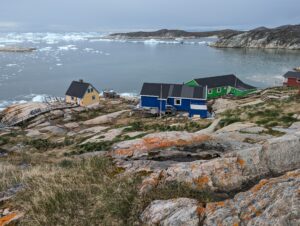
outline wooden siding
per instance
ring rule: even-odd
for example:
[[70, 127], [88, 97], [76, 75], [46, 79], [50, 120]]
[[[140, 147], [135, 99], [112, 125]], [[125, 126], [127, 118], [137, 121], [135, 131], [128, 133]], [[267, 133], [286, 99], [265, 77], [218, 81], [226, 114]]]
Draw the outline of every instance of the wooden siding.
[[[88, 106], [94, 104], [99, 103], [100, 99], [99, 93], [93, 88], [92, 91], [93, 92], [88, 92], [88, 90], [87, 90], [82, 99], [75, 97], [71, 98], [73, 97], [66, 95], [66, 103], [77, 104], [79, 104], [81, 106]], [[89, 87], [89, 89], [92, 88], [92, 87]]]
[[296, 78], [288, 78], [285, 84], [286, 86], [291, 87], [300, 87], [300, 81]]
[[[255, 91], [256, 91], [256, 89], [244, 90], [240, 90], [234, 87], [228, 86], [225, 86], [221, 87], [217, 87], [211, 88], [207, 90], [207, 99], [215, 99], [226, 95], [231, 94], [235, 96], [240, 97], [245, 96]], [[194, 80], [192, 80], [184, 84], [193, 87], [199, 86], [197, 82]], [[220, 89], [219, 91], [218, 93], [218, 89]], [[208, 91], [210, 90], [211, 92]]]
[[[162, 106], [162, 112], [165, 112], [166, 108], [166, 105], [170, 105], [176, 108], [177, 111], [182, 112], [188, 112], [190, 117], [193, 117], [194, 115], [198, 115], [202, 118], [207, 118], [208, 113], [207, 110], [203, 109], [192, 109], [191, 106], [192, 105], [206, 106], [206, 100], [193, 99], [179, 98], [169, 98], [166, 100], [161, 100], [157, 98], [159, 97], [147, 96], [141, 96], [141, 107], [146, 108], [155, 108], [160, 109]], [[176, 99], [180, 99], [181, 100], [181, 104], [179, 105], [175, 105], [175, 101]]]
[[159, 97], [147, 96], [141, 96], [141, 107], [142, 107], [154, 108], [161, 109], [162, 112], [165, 112], [166, 106], [166, 100], [161, 100], [157, 98]]

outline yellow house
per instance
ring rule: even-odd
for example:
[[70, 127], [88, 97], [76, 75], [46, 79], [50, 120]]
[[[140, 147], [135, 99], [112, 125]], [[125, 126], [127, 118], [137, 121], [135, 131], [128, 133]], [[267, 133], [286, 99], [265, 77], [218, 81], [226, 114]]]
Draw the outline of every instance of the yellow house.
[[99, 103], [100, 100], [99, 93], [94, 87], [94, 86], [89, 83], [83, 82], [83, 80], [78, 80], [80, 81], [73, 81], [68, 89], [66, 93], [66, 103], [75, 104], [82, 106], [88, 106], [97, 103]]

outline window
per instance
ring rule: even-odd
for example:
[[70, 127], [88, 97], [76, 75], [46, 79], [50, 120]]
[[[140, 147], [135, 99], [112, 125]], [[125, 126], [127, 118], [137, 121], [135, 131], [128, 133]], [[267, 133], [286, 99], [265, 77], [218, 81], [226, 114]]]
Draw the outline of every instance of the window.
[[74, 97], [71, 97], [71, 100], [74, 100]]
[[208, 94], [212, 94], [212, 89], [208, 89]]
[[90, 90], [91, 94], [93, 92], [93, 88], [91, 88]]
[[221, 88], [217, 88], [217, 92], [220, 93], [221, 93]]
[[175, 99], [174, 101], [174, 105], [181, 105], [181, 99]]
[[300, 83], [300, 79], [297, 79], [297, 82]]
[[92, 96], [92, 100], [95, 100], [96, 99], [95, 96]]

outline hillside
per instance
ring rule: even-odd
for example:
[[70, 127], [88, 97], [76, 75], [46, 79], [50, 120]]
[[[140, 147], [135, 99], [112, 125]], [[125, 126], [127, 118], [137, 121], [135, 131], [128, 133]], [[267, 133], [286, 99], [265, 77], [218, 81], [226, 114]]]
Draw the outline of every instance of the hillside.
[[300, 25], [287, 25], [271, 29], [262, 27], [255, 29], [249, 31], [244, 33], [230, 35], [225, 37], [220, 38], [217, 42], [211, 44], [211, 46], [221, 48], [254, 48], [277, 49], [281, 49], [300, 50]]
[[242, 33], [239, 31], [231, 30], [229, 29], [217, 31], [201, 32], [190, 32], [182, 30], [173, 30], [163, 29], [157, 31], [147, 32], [141, 31], [137, 32], [121, 33], [117, 33], [109, 35], [108, 38], [123, 39], [147, 39], [151, 38], [156, 39], [166, 39], [185, 38], [200, 38], [213, 36], [224, 37]]
[[[0, 129], [0, 225], [79, 225], [204, 225], [242, 225], [299, 225], [300, 219], [299, 197], [300, 177], [300, 100], [298, 90], [282, 87], [278, 87], [259, 91], [243, 99], [219, 99], [209, 103], [217, 114], [215, 119], [188, 118], [183, 116], [157, 117], [143, 117], [131, 108], [137, 105], [138, 99], [101, 99], [99, 104], [88, 108], [78, 107], [55, 110], [47, 112], [17, 126]], [[10, 106], [1, 113], [0, 122], [7, 122], [23, 116], [32, 109], [43, 108], [46, 104], [33, 102]]]

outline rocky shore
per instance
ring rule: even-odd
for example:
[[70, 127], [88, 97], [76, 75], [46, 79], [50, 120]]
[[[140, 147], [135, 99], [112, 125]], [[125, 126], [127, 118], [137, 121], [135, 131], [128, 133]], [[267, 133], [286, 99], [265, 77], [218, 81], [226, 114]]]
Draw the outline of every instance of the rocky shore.
[[148, 32], [141, 31], [139, 32], [117, 33], [112, 34], [105, 37], [105, 39], [125, 40], [136, 39], [136, 40], [143, 39], [171, 40], [178, 39], [194, 39], [214, 36], [218, 37], [218, 41], [210, 44], [211, 47], [222, 48], [253, 48], [272, 49], [300, 50], [300, 25], [287, 25], [282, 27], [272, 28], [261, 27], [248, 31], [240, 31], [228, 29], [224, 30], [204, 32], [191, 32], [180, 30], [172, 30], [164, 29], [156, 31]]
[[229, 29], [216, 31], [202, 32], [190, 32], [182, 30], [173, 30], [163, 29], [158, 31], [148, 32], [141, 31], [139, 32], [119, 33], [115, 33], [108, 36], [105, 38], [114, 39], [177, 39], [175, 38], [190, 39], [201, 38], [214, 36], [219, 37], [224, 37], [242, 33], [239, 31], [237, 31]]
[[[217, 115], [215, 119], [203, 119], [174, 116], [160, 119], [142, 117], [131, 109], [138, 101], [121, 99], [103, 100], [97, 105], [86, 108], [81, 107], [51, 111], [15, 127], [0, 129], [0, 219], [0, 223], [19, 223], [23, 225], [63, 225], [196, 225], [299, 225], [300, 220], [299, 188], [300, 184], [300, 99], [296, 90], [281, 87], [263, 90], [242, 99], [219, 99], [210, 103]], [[4, 111], [0, 117], [7, 119], [24, 115], [31, 108], [44, 107], [36, 102], [12, 106]]]
[[300, 50], [300, 25], [286, 25], [288, 26], [283, 26], [272, 29], [262, 27], [242, 33], [228, 36], [221, 38], [216, 42], [210, 45], [219, 48], [254, 48], [273, 49], [277, 49]]
[[0, 52], [32, 52], [36, 50], [36, 48], [23, 47], [11, 46], [1, 47], [0, 45]]

